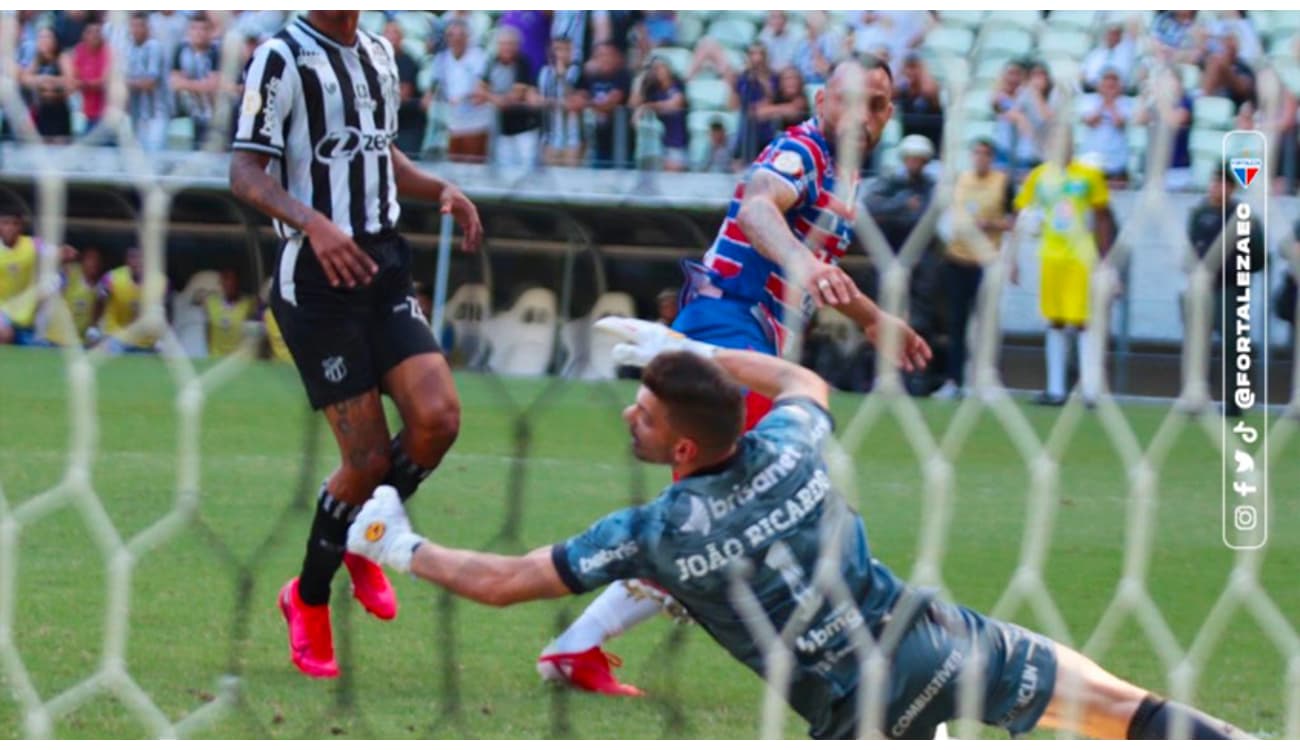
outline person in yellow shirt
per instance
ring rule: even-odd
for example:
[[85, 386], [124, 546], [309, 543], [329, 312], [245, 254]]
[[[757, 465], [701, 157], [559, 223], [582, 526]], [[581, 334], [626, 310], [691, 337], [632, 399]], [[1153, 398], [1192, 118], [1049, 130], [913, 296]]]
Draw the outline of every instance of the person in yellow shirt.
[[1095, 402], [1098, 392], [1097, 374], [1086, 366], [1090, 344], [1086, 328], [1089, 317], [1089, 278], [1096, 263], [1109, 249], [1115, 235], [1115, 226], [1105, 177], [1101, 170], [1073, 158], [1068, 139], [1063, 160], [1048, 160], [1030, 172], [1016, 197], [1014, 206], [1022, 217], [1031, 210], [1041, 216], [1040, 268], [1040, 310], [1048, 325], [1045, 341], [1047, 372], [1046, 389], [1035, 402], [1058, 407], [1066, 401], [1067, 331], [1075, 331], [1083, 398], [1089, 403]]
[[113, 269], [102, 278], [98, 286], [97, 297], [93, 318], [102, 328], [103, 338], [99, 345], [116, 352], [134, 353], [155, 351], [157, 336], [138, 331], [129, 332], [130, 326], [140, 317], [144, 294], [142, 254], [138, 248], [132, 247], [127, 250], [125, 264]]
[[244, 335], [244, 323], [257, 318], [257, 301], [253, 295], [242, 293], [239, 272], [232, 268], [220, 270], [220, 293], [208, 295], [203, 301], [207, 324], [208, 356], [212, 358], [222, 357], [232, 353], [238, 348]]
[[34, 341], [34, 328], [38, 299], [37, 277], [40, 246], [33, 237], [23, 234], [24, 224], [23, 209], [16, 204], [0, 205], [0, 344], [28, 345]]
[[967, 331], [983, 276], [983, 267], [996, 259], [1004, 233], [1012, 227], [1014, 189], [1008, 173], [992, 168], [996, 145], [989, 138], [978, 138], [971, 145], [971, 168], [958, 176], [955, 184], [950, 216], [953, 238], [946, 246], [943, 270], [943, 284], [948, 303], [948, 346], [945, 383], [932, 395], [937, 398], [958, 398], [964, 393], [964, 373], [967, 356], [966, 345]]
[[61, 296], [70, 316], [70, 326], [51, 310], [51, 301], [47, 301], [42, 337], [51, 344], [68, 347], [75, 341], [85, 341], [88, 345], [95, 342], [85, 340], [86, 334], [97, 322], [94, 317], [99, 283], [104, 275], [102, 250], [93, 245], [88, 245], [79, 252], [71, 248], [65, 248], [63, 259], [64, 263], [61, 275]]

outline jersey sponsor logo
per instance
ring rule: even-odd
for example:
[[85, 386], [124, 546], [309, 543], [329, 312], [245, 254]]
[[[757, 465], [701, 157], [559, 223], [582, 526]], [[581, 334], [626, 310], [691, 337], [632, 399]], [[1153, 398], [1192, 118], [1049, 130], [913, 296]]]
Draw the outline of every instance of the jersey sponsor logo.
[[736, 486], [726, 497], [720, 498], [710, 497], [705, 500], [714, 519], [721, 519], [737, 508], [746, 505], [790, 475], [799, 464], [802, 454], [798, 449], [789, 446], [784, 448], [775, 461], [756, 475], [753, 479], [744, 485]]
[[579, 559], [579, 573], [587, 574], [603, 568], [613, 562], [625, 560], [639, 553], [639, 545], [634, 541], [629, 540], [612, 549], [602, 549], [589, 556], [584, 557]]
[[261, 109], [262, 103], [262, 97], [256, 88], [249, 87], [245, 93], [242, 101], [241, 110], [244, 115], [249, 116], [254, 116]]
[[688, 518], [681, 527], [682, 531], [687, 533], [694, 532], [707, 535], [711, 528], [711, 521], [704, 503], [699, 496], [690, 495], [690, 510]]
[[323, 374], [326, 380], [332, 383], [339, 383], [347, 376], [347, 368], [343, 356], [332, 356], [322, 360]]
[[795, 648], [803, 653], [815, 653], [831, 642], [836, 636], [862, 626], [865, 621], [860, 611], [855, 607], [846, 605], [835, 612], [822, 625], [811, 627], [795, 640]]
[[890, 735], [900, 738], [947, 684], [955, 677], [965, 658], [964, 652], [958, 649], [954, 649], [919, 694], [910, 702], [907, 708], [899, 718], [890, 728]]
[[[263, 124], [259, 131], [260, 135], [271, 139], [280, 128], [281, 116], [279, 105], [280, 99], [282, 79], [278, 77], [273, 77], [266, 82], [265, 86], [266, 92], [264, 101], [259, 101], [263, 114]], [[256, 108], [250, 113], [247, 108], [249, 103], [246, 95], [245, 104], [245, 114], [252, 115], [256, 114]], [[249, 93], [261, 98], [256, 90], [250, 88]]]
[[783, 151], [776, 155], [772, 162], [772, 166], [779, 172], [786, 175], [797, 178], [802, 176], [804, 171], [802, 159], [795, 153], [787, 151]]
[[329, 133], [318, 142], [315, 149], [315, 155], [318, 160], [326, 163], [338, 160], [348, 161], [360, 152], [382, 152], [388, 149], [391, 137], [388, 133], [364, 133], [355, 127], [348, 127], [342, 130]]

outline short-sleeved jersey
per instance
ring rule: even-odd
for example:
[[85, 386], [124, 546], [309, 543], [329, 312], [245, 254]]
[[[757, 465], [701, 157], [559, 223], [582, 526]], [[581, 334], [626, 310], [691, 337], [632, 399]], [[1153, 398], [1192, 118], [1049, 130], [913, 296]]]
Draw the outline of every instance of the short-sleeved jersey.
[[803, 601], [812, 595], [811, 582], [823, 545], [823, 519], [829, 512], [844, 513], [840, 537], [840, 572], [856, 606], [824, 602], [794, 643], [797, 662], [789, 697], [792, 706], [809, 721], [815, 735], [831, 721], [835, 703], [854, 692], [860, 679], [857, 657], [849, 647], [851, 630], [864, 626], [876, 630], [902, 594], [904, 586], [886, 567], [871, 558], [863, 520], [845, 506], [833, 488], [821, 449], [832, 428], [831, 418], [820, 406], [804, 398], [780, 400], [763, 420], [741, 438], [738, 452], [723, 466], [676, 481], [651, 503], [614, 512], [579, 535], [553, 548], [552, 556], [561, 577], [574, 592], [587, 591], [618, 579], [645, 578], [666, 589], [719, 644], [761, 676], [764, 657], [731, 598], [732, 564], [748, 564], [748, 582], [773, 626], [780, 631]]
[[[390, 146], [397, 138], [400, 78], [389, 41], [359, 29], [354, 46], [342, 46], [300, 17], [256, 49], [245, 74], [246, 85], [232, 148], [272, 155], [268, 169], [296, 199], [329, 217], [340, 229], [351, 236], [380, 233], [396, 227], [400, 212]], [[276, 229], [284, 239], [299, 235], [297, 230], [276, 221]]]
[[243, 325], [256, 310], [256, 300], [250, 295], [241, 296], [233, 302], [229, 302], [214, 293], [205, 300], [205, 307], [207, 322], [208, 353], [210, 357], [222, 357], [234, 352], [238, 347], [243, 337]]
[[[736, 189], [717, 237], [700, 264], [688, 263], [686, 270], [690, 286], [686, 295], [723, 296], [761, 305], [768, 316], [777, 345], [785, 338], [782, 323], [785, 305], [786, 284], [781, 266], [765, 257], [753, 247], [738, 223], [737, 218], [749, 177], [760, 171], [776, 176], [794, 195], [796, 200], [785, 216], [792, 233], [822, 261], [833, 262], [844, 255], [853, 240], [853, 202], [845, 202], [836, 197], [836, 169], [833, 150], [824, 137], [818, 119], [812, 118], [779, 134], [760, 154]], [[805, 296], [802, 300], [804, 316], [812, 315], [811, 300]]]
[[30, 328], [34, 322], [37, 298], [35, 282], [37, 269], [38, 247], [32, 236], [19, 236], [13, 247], [6, 247], [0, 244], [0, 310], [12, 324], [20, 328]]
[[1049, 162], [1040, 165], [1030, 172], [1015, 199], [1015, 207], [1018, 212], [1033, 206], [1043, 212], [1041, 251], [1042, 258], [1073, 259], [1090, 265], [1096, 261], [1098, 254], [1094, 233], [1096, 211], [1108, 205], [1109, 195], [1104, 175], [1099, 169], [1073, 160], [1067, 166], [1064, 172], [1057, 166]]

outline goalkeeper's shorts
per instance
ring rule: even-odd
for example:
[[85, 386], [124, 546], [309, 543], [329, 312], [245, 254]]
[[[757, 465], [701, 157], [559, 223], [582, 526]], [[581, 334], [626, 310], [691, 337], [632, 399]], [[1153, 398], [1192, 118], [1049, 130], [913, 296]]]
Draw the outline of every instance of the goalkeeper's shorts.
[[1040, 281], [1040, 312], [1049, 323], [1083, 327], [1089, 319], [1089, 289], [1090, 265], [1073, 258], [1049, 256], [1042, 258]]
[[[1036, 725], [1050, 702], [1055, 687], [1057, 666], [1054, 644], [1050, 639], [1013, 624], [993, 619], [962, 606], [935, 600], [919, 615], [901, 639], [891, 659], [886, 696], [888, 700], [880, 733], [892, 739], [932, 739], [939, 725], [957, 717], [962, 682], [977, 660], [982, 663], [975, 686], [980, 690], [978, 716], [982, 723], [1007, 729], [1013, 735], [1026, 733]], [[838, 719], [818, 738], [851, 739], [858, 735], [856, 704], [859, 696], [854, 692], [839, 701], [831, 714]]]

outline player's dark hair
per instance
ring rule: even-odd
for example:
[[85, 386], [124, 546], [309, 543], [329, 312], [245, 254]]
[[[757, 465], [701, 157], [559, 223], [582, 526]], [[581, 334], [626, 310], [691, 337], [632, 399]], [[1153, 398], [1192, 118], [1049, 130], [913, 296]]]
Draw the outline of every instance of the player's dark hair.
[[731, 448], [742, 433], [744, 420], [744, 398], [740, 387], [714, 363], [695, 354], [679, 351], [661, 354], [648, 364], [642, 373], [642, 383], [667, 407], [668, 417], [673, 427], [696, 441], [704, 453], [717, 453]]
[[892, 86], [894, 80], [892, 70], [888, 63], [876, 56], [871, 54], [864, 54], [859, 57], [859, 62], [862, 66], [865, 73], [869, 73], [873, 70], [879, 69], [884, 71]]

